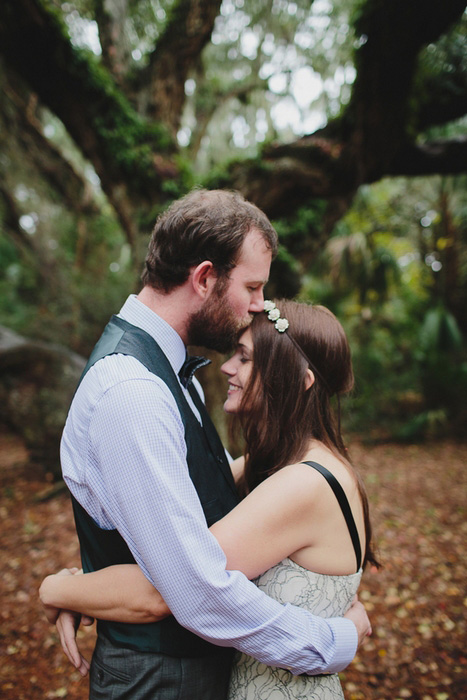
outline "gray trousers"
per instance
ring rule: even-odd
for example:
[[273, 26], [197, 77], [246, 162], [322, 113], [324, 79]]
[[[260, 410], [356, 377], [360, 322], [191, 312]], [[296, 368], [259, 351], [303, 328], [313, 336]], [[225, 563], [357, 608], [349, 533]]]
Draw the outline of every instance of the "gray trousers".
[[92, 660], [90, 675], [90, 700], [226, 700], [227, 696], [233, 652], [219, 648], [219, 653], [208, 657], [198, 658], [176, 658], [157, 653], [139, 652], [115, 646], [104, 637], [99, 636]]

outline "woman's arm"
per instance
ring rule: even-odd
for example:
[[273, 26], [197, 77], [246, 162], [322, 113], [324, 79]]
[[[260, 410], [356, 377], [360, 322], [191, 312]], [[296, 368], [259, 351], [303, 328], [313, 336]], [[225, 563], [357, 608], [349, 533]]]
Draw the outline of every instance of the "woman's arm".
[[[227, 568], [240, 570], [250, 578], [254, 578], [301, 547], [309, 543], [310, 489], [304, 488], [306, 480], [314, 477], [314, 472], [299, 465], [283, 468], [251, 492], [233, 511], [211, 527], [211, 531], [218, 540], [227, 557]], [[49, 576], [43, 581], [40, 590], [41, 601], [51, 617], [55, 609], [67, 609], [100, 619], [134, 623], [145, 623], [157, 621], [171, 613], [159, 593], [147, 579], [137, 565], [116, 565], [92, 573], [67, 576], [57, 574]]]
[[46, 577], [39, 588], [39, 595], [49, 621], [54, 623], [61, 609], [79, 612], [98, 619], [134, 623], [145, 623], [157, 621], [170, 615], [170, 611], [159, 593], [146, 578], [138, 566], [129, 564], [112, 566], [92, 573], [83, 574], [80, 572], [74, 575], [64, 575], [68, 570]]
[[311, 544], [310, 515], [313, 509], [314, 500], [319, 493], [322, 486], [314, 471], [299, 464], [284, 467], [261, 483], [229, 513], [209, 528], [219, 542], [227, 557], [227, 569], [242, 571], [248, 578], [253, 579], [298, 550]]

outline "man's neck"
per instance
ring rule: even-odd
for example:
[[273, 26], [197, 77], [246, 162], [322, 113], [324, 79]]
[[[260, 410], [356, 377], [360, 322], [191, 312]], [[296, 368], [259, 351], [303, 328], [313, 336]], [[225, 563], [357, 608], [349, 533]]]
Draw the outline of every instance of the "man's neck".
[[183, 285], [168, 293], [160, 292], [148, 286], [144, 287], [137, 296], [138, 300], [145, 305], [160, 317], [174, 329], [180, 336], [185, 344], [187, 344], [187, 325], [191, 310], [192, 299], [190, 299], [188, 294], [189, 290]]

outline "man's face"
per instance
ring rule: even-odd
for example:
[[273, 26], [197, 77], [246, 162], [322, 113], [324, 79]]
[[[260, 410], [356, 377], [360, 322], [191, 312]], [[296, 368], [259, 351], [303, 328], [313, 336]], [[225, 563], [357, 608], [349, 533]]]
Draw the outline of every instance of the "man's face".
[[253, 313], [263, 311], [264, 305], [263, 289], [268, 278], [272, 256], [261, 234], [253, 229], [245, 238], [238, 264], [233, 268], [227, 280], [220, 279], [200, 310], [191, 317], [188, 328], [188, 343], [194, 345], [199, 345], [222, 352], [226, 352], [236, 345], [239, 332], [250, 325]]

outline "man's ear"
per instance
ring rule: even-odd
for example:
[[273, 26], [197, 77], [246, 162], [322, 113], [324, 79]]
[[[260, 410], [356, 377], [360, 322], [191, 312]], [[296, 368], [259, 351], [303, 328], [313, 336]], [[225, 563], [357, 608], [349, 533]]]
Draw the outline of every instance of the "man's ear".
[[193, 288], [196, 294], [198, 294], [202, 299], [206, 299], [210, 294], [216, 283], [217, 279], [217, 274], [211, 261], [204, 261], [194, 268], [191, 274], [191, 279]]
[[307, 369], [305, 377], [305, 391], [309, 390], [314, 383], [315, 382], [315, 378], [314, 374], [311, 369]]

